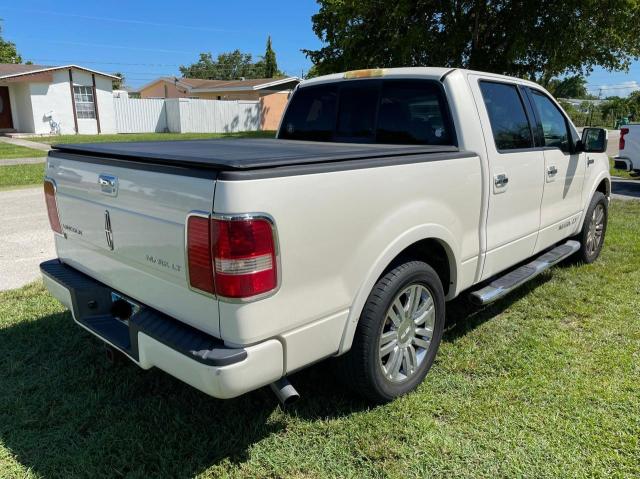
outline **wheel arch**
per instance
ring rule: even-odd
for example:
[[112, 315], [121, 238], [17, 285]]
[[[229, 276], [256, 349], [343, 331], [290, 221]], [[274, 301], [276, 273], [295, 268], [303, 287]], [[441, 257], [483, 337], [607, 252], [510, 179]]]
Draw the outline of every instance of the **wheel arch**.
[[413, 260], [424, 261], [434, 269], [442, 281], [446, 299], [450, 299], [457, 294], [457, 284], [459, 276], [459, 268], [457, 258], [457, 245], [452, 234], [445, 229], [435, 225], [420, 227], [406, 233], [392, 244], [380, 255], [362, 283], [352, 303], [342, 337], [338, 354], [348, 351], [351, 347], [360, 316], [369, 295], [378, 280], [391, 269], [404, 261]]
[[602, 192], [610, 201], [611, 195], [611, 180], [609, 174], [605, 172], [598, 176], [597, 180], [593, 182], [591, 189], [585, 199], [582, 213], [578, 227], [575, 230], [579, 232], [582, 229], [587, 211], [593, 197], [596, 192]]

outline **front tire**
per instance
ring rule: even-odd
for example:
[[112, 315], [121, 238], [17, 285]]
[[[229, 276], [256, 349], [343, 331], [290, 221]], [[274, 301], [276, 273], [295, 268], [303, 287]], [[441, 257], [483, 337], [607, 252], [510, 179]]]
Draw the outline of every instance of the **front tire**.
[[599, 256], [603, 246], [608, 222], [608, 202], [606, 196], [600, 192], [596, 192], [593, 196], [587, 211], [581, 232], [577, 237], [581, 244], [581, 248], [576, 254], [576, 259], [587, 264], [593, 263]]
[[370, 294], [359, 321], [351, 350], [342, 359], [344, 366], [343, 372], [348, 385], [358, 393], [377, 403], [388, 402], [415, 389], [423, 380], [434, 361], [442, 336], [445, 318], [445, 306], [443, 286], [436, 272], [424, 262], [410, 261], [393, 268], [378, 281]]

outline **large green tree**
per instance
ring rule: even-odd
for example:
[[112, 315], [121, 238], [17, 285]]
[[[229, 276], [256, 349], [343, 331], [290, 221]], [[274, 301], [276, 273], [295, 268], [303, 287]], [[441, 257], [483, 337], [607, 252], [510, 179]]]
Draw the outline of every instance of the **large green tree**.
[[587, 82], [584, 76], [580, 75], [574, 75], [561, 79], [553, 79], [548, 82], [547, 89], [557, 98], [587, 99], [591, 98], [587, 90]]
[[640, 0], [634, 0], [405, 0], [318, 0], [320, 11], [312, 17], [314, 31], [324, 44], [317, 50], [303, 50], [323, 74], [361, 68], [408, 66], [437, 66], [462, 67], [508, 74], [528, 78], [546, 84], [553, 78], [566, 73], [588, 74], [596, 64], [610, 70], [627, 70], [631, 59], [640, 55]]
[[13, 42], [9, 42], [2, 37], [2, 27], [0, 24], [0, 63], [9, 63], [18, 64], [22, 63], [22, 58], [17, 51], [16, 46]]
[[193, 78], [209, 79], [230, 80], [242, 78], [261, 78], [264, 74], [264, 69], [263, 65], [254, 63], [251, 54], [242, 52], [237, 49], [233, 51], [219, 54], [216, 60], [214, 60], [211, 53], [201, 53], [198, 61], [192, 65], [182, 66], [179, 69], [184, 77]]

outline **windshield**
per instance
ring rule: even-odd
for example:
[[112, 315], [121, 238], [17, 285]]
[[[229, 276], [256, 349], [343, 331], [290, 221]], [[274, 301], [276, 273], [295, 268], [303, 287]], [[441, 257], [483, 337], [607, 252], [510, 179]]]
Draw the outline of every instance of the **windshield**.
[[455, 143], [445, 97], [439, 85], [432, 80], [358, 80], [324, 84], [299, 88], [294, 94], [285, 114], [278, 138], [300, 140], [396, 144], [451, 145]]

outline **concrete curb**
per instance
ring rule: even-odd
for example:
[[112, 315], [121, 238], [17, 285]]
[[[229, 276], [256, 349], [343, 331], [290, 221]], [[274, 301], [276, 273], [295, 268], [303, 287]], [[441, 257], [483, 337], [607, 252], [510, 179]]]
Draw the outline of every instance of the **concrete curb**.
[[8, 166], [26, 164], [32, 164], [45, 163], [47, 158], [48, 157], [33, 157], [29, 158], [25, 158], [5, 159], [0, 159], [0, 168], [3, 166]]
[[51, 146], [46, 144], [33, 141], [26, 140], [21, 138], [17, 138], [2, 136], [0, 136], [0, 141], [14, 145], [43, 151], [47, 151], [51, 150]]

